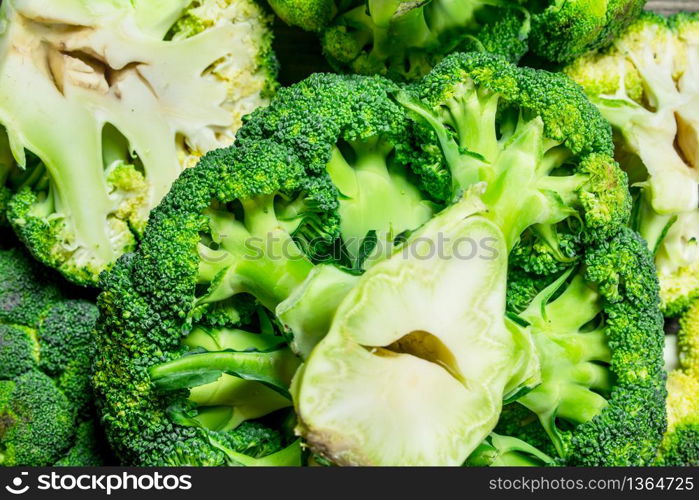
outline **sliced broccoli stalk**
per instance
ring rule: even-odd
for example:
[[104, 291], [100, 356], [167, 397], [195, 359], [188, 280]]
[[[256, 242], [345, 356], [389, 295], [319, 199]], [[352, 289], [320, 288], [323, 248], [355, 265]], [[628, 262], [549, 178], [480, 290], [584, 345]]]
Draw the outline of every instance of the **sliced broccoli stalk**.
[[[483, 209], [472, 192], [462, 201], [440, 213], [417, 232], [389, 258], [369, 268], [339, 307], [328, 335], [319, 343], [295, 378], [292, 390], [299, 420], [298, 430], [313, 450], [337, 464], [386, 465], [461, 465], [496, 424], [504, 397], [522, 387], [537, 384], [538, 362], [528, 335], [505, 319], [505, 290], [507, 266], [507, 251], [503, 235], [493, 223], [477, 214]], [[463, 254], [470, 243], [488, 240], [494, 252], [468, 258]]]
[[[193, 165], [204, 152], [231, 144], [241, 116], [267, 100], [260, 97], [268, 75], [258, 74], [258, 57], [266, 45], [260, 8], [217, 10], [221, 22], [190, 38], [163, 40], [165, 25], [192, 2], [172, 1], [166, 8], [146, 2], [98, 2], [100, 7], [86, 7], [85, 2], [74, 0], [43, 6], [41, 1], [3, 2], [2, 14], [7, 24], [0, 43], [3, 65], [0, 75], [0, 96], [28, 95], [32, 99], [5, 98], [0, 109], [0, 122], [6, 128], [17, 169], [24, 178], [15, 188], [18, 197], [9, 201], [8, 217], [14, 228], [36, 257], [77, 283], [95, 285], [100, 272], [110, 267], [119, 255], [133, 248], [152, 208], [157, 205], [184, 168]], [[249, 56], [251, 68], [236, 66], [237, 83], [225, 77], [217, 64], [231, 55], [231, 47], [236, 48], [236, 58]], [[38, 57], [24, 58], [10, 48], [21, 44]], [[56, 25], [91, 29], [55, 29]], [[39, 159], [30, 165], [28, 152]], [[57, 126], [56, 121], [70, 123], [69, 127]], [[250, 78], [239, 78], [249, 69]]]
[[191, 350], [181, 357], [149, 368], [150, 381], [161, 392], [189, 389], [188, 401], [193, 404], [185, 408], [178, 406], [171, 407], [169, 414], [177, 424], [199, 426], [215, 431], [223, 431], [235, 429], [244, 421], [261, 417], [282, 408], [292, 406], [288, 390], [292, 377], [299, 365], [299, 360], [286, 348], [282, 338], [273, 335], [257, 334], [240, 330], [199, 328], [194, 329], [183, 341], [183, 345]]
[[304, 284], [296, 289], [291, 295], [276, 307], [276, 316], [280, 320], [291, 337], [290, 342], [290, 348], [303, 359], [307, 358], [314, 347], [325, 335], [328, 331], [336, 310], [343, 299], [356, 284], [359, 276], [342, 271], [331, 265], [318, 265], [311, 272]]
[[480, 444], [468, 458], [465, 465], [470, 466], [508, 466], [512, 467], [517, 466], [550, 466], [555, 464], [555, 460], [533, 446], [522, 440], [514, 437], [497, 434], [493, 432]]
[[[612, 388], [613, 378], [609, 370], [612, 355], [603, 324], [595, 324], [602, 312], [601, 295], [578, 273], [568, 284], [569, 271], [541, 292], [526, 310], [519, 314], [529, 325], [540, 357], [542, 384], [520, 398], [518, 402], [538, 415], [541, 423], [562, 457], [565, 453], [564, 445], [558, 431], [561, 420], [577, 425], [591, 420], [607, 406], [607, 398]], [[556, 293], [560, 293], [555, 299], [550, 300]]]
[[648, 243], [649, 247], [655, 256], [655, 261], [660, 281], [662, 306], [666, 316], [674, 317], [683, 312], [699, 294], [699, 210], [675, 214], [661, 215], [652, 208], [643, 191], [636, 202], [636, 214], [633, 220], [633, 225]]
[[642, 180], [653, 209], [661, 215], [673, 214], [695, 210], [698, 204], [697, 139], [699, 132], [699, 117], [696, 113], [699, 91], [696, 87], [697, 70], [694, 63], [697, 56], [696, 45], [680, 33], [673, 18], [668, 20], [656, 14], [644, 13], [614, 44], [608, 51], [583, 57], [573, 63], [566, 72], [583, 86], [592, 99], [620, 136], [619, 150], [639, 157], [646, 172], [646, 178]]

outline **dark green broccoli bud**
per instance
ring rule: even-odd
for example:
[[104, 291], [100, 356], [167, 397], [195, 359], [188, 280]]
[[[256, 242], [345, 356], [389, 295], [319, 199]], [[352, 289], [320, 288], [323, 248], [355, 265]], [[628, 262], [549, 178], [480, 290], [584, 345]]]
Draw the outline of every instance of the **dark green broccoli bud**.
[[335, 15], [337, 11], [335, 0], [268, 0], [269, 4], [278, 16], [288, 24], [298, 26], [308, 31], [318, 31], [325, 27]]
[[18, 249], [0, 250], [0, 365], [0, 401], [0, 464], [11, 466], [47, 466], [66, 460], [70, 463], [77, 463], [77, 455], [93, 457], [86, 464], [101, 463], [97, 440], [87, 436], [82, 426], [94, 426], [93, 397], [90, 381], [94, 355], [93, 329], [97, 316], [95, 305], [81, 299], [73, 299], [69, 287], [59, 281]]
[[569, 271], [540, 293], [519, 316], [530, 325], [541, 363], [542, 383], [516, 401], [535, 413], [563, 461], [570, 465], [605, 466], [647, 465], [651, 463], [665, 427], [662, 317], [658, 308], [658, 287], [650, 256], [642, 240], [630, 230], [624, 229], [613, 239], [590, 246], [581, 269], [571, 279]]
[[632, 186], [637, 193], [632, 224], [646, 240], [654, 254], [660, 280], [662, 305], [666, 316], [676, 316], [689, 306], [699, 292], [699, 273], [697, 247], [699, 236], [699, 175], [696, 168], [699, 164], [697, 100], [699, 96], [695, 83], [699, 77], [699, 17], [697, 13], [676, 15], [669, 18], [646, 12], [635, 22], [606, 50], [586, 55], [573, 62], [565, 71], [582, 86], [615, 130], [616, 155], [628, 175]]
[[11, 379], [0, 381], [0, 464], [7, 466], [31, 464], [41, 466], [50, 465], [59, 458], [62, 451], [70, 448], [74, 435], [75, 409], [64, 393], [60, 390], [52, 379], [39, 371], [31, 370]]
[[[6, 218], [35, 257], [76, 283], [96, 286], [100, 272], [109, 268], [121, 254], [133, 250], [141, 236], [150, 210], [158, 204], [182, 169], [193, 166], [207, 151], [232, 144], [245, 114], [266, 103], [276, 87], [276, 62], [272, 53], [268, 14], [254, 0], [175, 0], [164, 2], [92, 0], [89, 7], [79, 0], [44, 5], [41, 1], [2, 1], [3, 29], [0, 78], [1, 112], [0, 171], [0, 225]], [[38, 57], [27, 59], [10, 49], [21, 45]], [[90, 29], [90, 36], [77, 35], [85, 28]]]
[[529, 14], [515, 3], [495, 0], [441, 0], [414, 2], [395, 0], [352, 1], [332, 20], [321, 34], [323, 49], [329, 61], [340, 69], [365, 74], [381, 74], [396, 79], [414, 80], [429, 72], [444, 56], [456, 50], [481, 50], [501, 54], [516, 62], [527, 50], [526, 38], [529, 32]]
[[93, 420], [88, 420], [81, 423], [75, 431], [75, 437], [73, 445], [69, 450], [54, 466], [77, 467], [95, 467], [104, 465], [104, 460], [100, 448], [96, 443], [100, 443], [102, 436], [98, 434], [97, 423]]
[[[292, 351], [304, 358], [326, 332], [339, 303], [363, 271], [389, 254], [401, 235], [410, 232], [432, 217], [436, 204], [421, 190], [416, 160], [409, 153], [397, 154], [397, 148], [410, 149], [411, 129], [404, 108], [391, 98], [397, 86], [382, 78], [317, 74], [291, 88], [281, 89], [270, 105], [247, 116], [234, 147], [208, 153], [196, 168], [185, 171], [153, 214], [138, 252], [124, 257], [104, 279], [100, 305], [103, 312], [98, 329], [100, 356], [94, 377], [108, 436], [122, 462], [141, 465], [176, 464], [220, 465], [239, 462], [216, 433], [236, 429], [245, 422], [289, 410], [289, 381], [298, 361], [282, 343], [287, 341]], [[281, 458], [295, 460], [290, 448]]]

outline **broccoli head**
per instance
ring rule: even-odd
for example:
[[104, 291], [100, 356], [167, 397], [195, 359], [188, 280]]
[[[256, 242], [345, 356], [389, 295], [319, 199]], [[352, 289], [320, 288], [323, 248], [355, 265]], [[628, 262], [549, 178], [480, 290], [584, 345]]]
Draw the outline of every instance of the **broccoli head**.
[[624, 229], [613, 239], [589, 246], [581, 268], [574, 273], [567, 272], [539, 294], [519, 316], [530, 326], [542, 364], [542, 383], [516, 401], [536, 415], [554, 446], [561, 461], [569, 465], [602, 466], [646, 465], [651, 463], [665, 426], [662, 316], [659, 311], [658, 286], [650, 255], [641, 239], [631, 229]]
[[[498, 421], [503, 402], [517, 400], [534, 387], [545, 387], [559, 353], [549, 352], [538, 340], [534, 326], [506, 311], [509, 256], [517, 247], [532, 246], [527, 262], [555, 257], [567, 268], [590, 261], [589, 281], [596, 283], [625, 308], [624, 322], [654, 312], [657, 300], [652, 263], [633, 254], [625, 264], [636, 258], [647, 272], [643, 300], [627, 302], [614, 285], [619, 270], [605, 260], [613, 257], [612, 241], [623, 229], [631, 212], [625, 177], [612, 158], [611, 130], [581, 90], [565, 76], [515, 67], [497, 56], [473, 53], [450, 55], [424, 79], [395, 97], [409, 112], [422, 145], [414, 165], [424, 188], [436, 198], [459, 199], [414, 231], [390, 257], [371, 266], [339, 305], [328, 331], [296, 375], [293, 388], [300, 433], [315, 452], [336, 463], [370, 465], [461, 465], [487, 437]], [[635, 370], [634, 360], [625, 358], [643, 335], [661, 335], [657, 309], [635, 335], [620, 332], [619, 370]], [[492, 252], [486, 260], [460, 258], [459, 247], [448, 245], [444, 253], [423, 255], [426, 248], [440, 248], [440, 242], [484, 242]], [[654, 364], [663, 357], [651, 349], [645, 359], [649, 383], [662, 384]], [[419, 162], [425, 150], [436, 150], [441, 154], [440, 164]], [[590, 439], [586, 446], [604, 447], [601, 434], [596, 442], [581, 429], [579, 440]], [[621, 442], [612, 419], [599, 424]], [[622, 395], [639, 405], [648, 392], [640, 389], [637, 399], [631, 393]], [[580, 424], [596, 415], [594, 407], [574, 423]], [[576, 453], [566, 448], [559, 453], [573, 463]], [[629, 407], [622, 401], [609, 411], [619, 413]], [[574, 254], [561, 249], [574, 246]]]
[[94, 354], [93, 328], [97, 315], [96, 306], [84, 300], [70, 298], [71, 294], [20, 250], [16, 249], [0, 250], [0, 364], [0, 465], [11, 466], [92, 465], [101, 462], [99, 447], [94, 435], [93, 402], [90, 378]]
[[584, 56], [570, 65], [565, 71], [582, 86], [601, 112], [611, 123], [615, 131], [617, 157], [628, 174], [632, 187], [637, 193], [632, 224], [647, 241], [654, 254], [660, 280], [662, 302], [666, 315], [678, 315], [699, 293], [699, 260], [697, 252], [697, 239], [699, 235], [699, 175], [696, 168], [699, 164], [698, 140], [699, 136], [699, 89], [696, 84], [699, 78], [699, 14], [678, 14], [669, 18], [645, 12], [609, 49]]
[[0, 204], [6, 205], [7, 219], [34, 256], [76, 283], [95, 286], [99, 273], [110, 267], [119, 255], [134, 248], [143, 231], [150, 211], [161, 200], [180, 171], [195, 164], [206, 151], [231, 144], [245, 114], [266, 103], [274, 84], [276, 68], [266, 14], [253, 0], [175, 0], [168, 2], [113, 0], [46, 2], [38, 0], [9, 0], [2, 3], [3, 32], [0, 41], [0, 123], [4, 128], [2, 142], [14, 158], [10, 169], [0, 165]]
[[[430, 219], [438, 203], [420, 188], [417, 178], [399, 152], [411, 146], [411, 130], [404, 109], [390, 98], [397, 87], [380, 77], [318, 75], [278, 93], [270, 105], [251, 114], [238, 134], [236, 146], [208, 153], [196, 168], [185, 171], [153, 214], [138, 252], [123, 257], [103, 281], [104, 290], [99, 299], [102, 314], [98, 330], [100, 356], [95, 377], [108, 437], [125, 464], [246, 464], [243, 431], [248, 424], [260, 424], [279, 436], [280, 456], [265, 448], [275, 463], [298, 463], [298, 443], [269, 422], [291, 412], [290, 382], [299, 363], [325, 333], [339, 301], [356, 282], [359, 273], [390, 254], [395, 240]], [[416, 153], [412, 156], [427, 163], [434, 158]]]

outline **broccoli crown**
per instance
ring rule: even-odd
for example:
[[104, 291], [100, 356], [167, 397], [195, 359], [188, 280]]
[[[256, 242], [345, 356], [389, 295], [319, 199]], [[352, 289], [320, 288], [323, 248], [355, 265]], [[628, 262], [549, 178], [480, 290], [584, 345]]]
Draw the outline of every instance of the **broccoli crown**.
[[[104, 278], [98, 339], [101, 354], [94, 378], [109, 438], [124, 463], [153, 464], [173, 463], [209, 465], [246, 462], [225, 443], [225, 433], [237, 432], [244, 422], [282, 413], [290, 406], [289, 383], [297, 362], [286, 346], [286, 339], [297, 354], [305, 357], [327, 327], [336, 306], [363, 268], [382, 257], [400, 234], [414, 229], [431, 217], [435, 204], [419, 188], [416, 176], [395, 151], [410, 144], [409, 122], [402, 107], [390, 98], [396, 86], [381, 78], [318, 74], [292, 87], [280, 90], [269, 106], [247, 116], [234, 147], [209, 152], [196, 168], [185, 171], [159, 207], [154, 210], [139, 251], [124, 257]], [[296, 460], [298, 444], [292, 443], [269, 460]], [[282, 331], [269, 319], [276, 316]]]
[[[294, 393], [300, 433], [316, 453], [339, 464], [461, 464], [496, 426], [502, 401], [527, 398], [521, 394], [542, 383], [528, 394], [539, 413], [571, 417], [575, 432], [548, 427], [561, 461], [585, 463], [603, 460], [605, 446], [640, 462], [659, 441], [663, 420], [662, 349], [650, 344], [644, 357], [634, 358], [646, 336], [661, 336], [656, 279], [646, 250], [626, 228], [632, 206], [624, 175], [613, 159], [612, 131], [578, 86], [562, 75], [515, 67], [499, 56], [473, 53], [448, 55], [428, 76], [395, 97], [409, 112], [423, 149], [403, 152], [403, 159], [417, 153], [414, 167], [424, 188], [436, 199], [458, 200], [408, 236], [403, 249], [370, 267], [339, 305], [327, 335], [320, 341], [294, 380]], [[596, 395], [596, 379], [589, 393], [574, 388], [559, 401], [555, 388], [586, 382], [587, 359], [578, 361], [574, 343], [570, 360], [561, 357], [556, 348], [548, 349], [547, 333], [539, 332], [533, 318], [514, 321], [505, 310], [508, 266], [520, 285], [519, 305], [537, 284], [536, 273], [553, 273], [550, 262], [554, 257], [563, 268], [586, 267], [586, 280], [597, 284], [602, 305], [585, 324], [608, 312], [609, 332], [592, 335], [589, 357], [604, 355], [605, 335], [613, 337], [608, 371], [615, 375], [641, 378], [636, 385], [621, 380], [609, 389], [612, 402], [605, 414], [606, 400]], [[428, 241], [435, 243], [442, 240], [493, 241], [497, 257], [486, 263], [461, 262], [455, 252], [426, 262], [409, 258]], [[622, 413], [631, 407], [633, 411], [649, 398], [658, 406], [649, 413], [647, 442], [628, 444]], [[521, 267], [508, 256], [522, 245], [532, 245]], [[551, 380], [558, 363], [567, 364], [559, 379]], [[640, 284], [627, 293], [624, 286], [632, 277]], [[428, 150], [438, 163], [420, 162]], [[454, 313], [445, 303], [467, 304]], [[536, 266], [536, 254], [542, 251], [545, 264]], [[494, 342], [483, 346], [483, 337]], [[566, 323], [563, 328], [583, 327]]]
[[699, 151], [696, 147], [699, 129], [697, 113], [699, 97], [695, 83], [699, 77], [699, 14], [678, 14], [669, 18], [646, 12], [621, 35], [609, 49], [583, 56], [569, 66], [565, 71], [582, 86], [615, 130], [616, 155], [629, 177], [636, 194], [633, 227], [639, 231], [655, 254], [660, 280], [663, 307], [667, 315], [678, 315], [699, 293], [699, 273], [696, 244], [699, 233], [699, 178], [695, 167], [699, 164]]
[[677, 349], [678, 367], [668, 374], [667, 385], [667, 415], [668, 425], [656, 461], [659, 465], [676, 466], [699, 466], [699, 303], [694, 302], [690, 308], [684, 312], [679, 321], [680, 327], [677, 336]]
[[100, 462], [96, 441], [83, 435], [82, 426], [92, 426], [92, 392], [90, 381], [94, 352], [94, 340], [92, 332], [97, 316], [97, 308], [86, 300], [70, 298], [71, 294], [59, 288], [58, 283], [21, 251], [16, 249], [0, 250], [0, 375], [0, 464], [8, 466], [47, 466], [67, 460], [75, 464], [78, 458], [68, 460], [76, 446], [81, 449], [80, 456], [91, 456], [89, 463]]
[[[662, 315], [659, 311], [658, 286], [650, 255], [641, 239], [631, 229], [624, 229], [614, 238], [589, 246], [581, 267], [571, 280], [569, 271], [540, 293], [519, 316], [531, 326], [542, 364], [542, 384], [516, 401], [536, 415], [553, 444], [561, 461], [569, 465], [603, 466], [651, 464], [665, 427]], [[513, 419], [507, 416], [511, 432]], [[531, 430], [518, 437], [525, 438]]]
[[[45, 6], [42, 1], [3, 1], [1, 14], [6, 25], [0, 40], [0, 121], [4, 128], [2, 142], [11, 153], [11, 169], [0, 177], [4, 192], [0, 196], [9, 222], [34, 256], [77, 284], [96, 285], [99, 273], [110, 267], [119, 255], [134, 248], [144, 229], [150, 210], [158, 204], [182, 169], [193, 166], [206, 151], [231, 144], [245, 114], [266, 103], [275, 89], [276, 61], [272, 53], [268, 17], [253, 0], [178, 0], [167, 3], [123, 0], [90, 2], [75, 0]], [[35, 59], [21, 56], [31, 51]]]

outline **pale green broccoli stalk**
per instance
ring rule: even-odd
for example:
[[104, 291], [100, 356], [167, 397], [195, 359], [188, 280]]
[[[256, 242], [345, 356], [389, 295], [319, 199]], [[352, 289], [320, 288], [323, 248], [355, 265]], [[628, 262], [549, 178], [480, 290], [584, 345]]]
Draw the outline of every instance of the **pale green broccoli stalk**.
[[[485, 210], [474, 191], [423, 226], [394, 255], [370, 268], [341, 303], [328, 334], [315, 348], [294, 380], [294, 400], [299, 420], [298, 431], [314, 451], [341, 465], [461, 465], [494, 427], [500, 414], [503, 399], [522, 387], [533, 387], [539, 383], [539, 363], [527, 331], [521, 331], [505, 316], [505, 293], [508, 249], [501, 228], [481, 215]], [[469, 242], [487, 245], [488, 250], [468, 258]]]
[[189, 388], [189, 405], [186, 409], [174, 407], [169, 411], [175, 422], [185, 425], [197, 425], [216, 431], [233, 430], [246, 420], [258, 418], [291, 405], [288, 389], [293, 375], [299, 364], [298, 360], [285, 345], [280, 337], [230, 329], [208, 329], [200, 327], [194, 330], [184, 339], [183, 344], [191, 350], [181, 358], [150, 367], [150, 379], [159, 391], [171, 391]]
[[645, 13], [607, 50], [582, 57], [567, 68], [566, 72], [582, 86], [615, 130], [617, 157], [627, 172], [632, 186], [638, 190], [635, 214], [632, 224], [648, 242], [649, 246], [655, 253], [661, 287], [661, 297], [666, 315], [678, 315], [699, 293], [699, 257], [697, 250], [699, 227], [699, 83], [699, 14], [679, 14], [667, 19], [653, 13]]
[[151, 209], [158, 204], [182, 170], [195, 164], [206, 151], [231, 144], [245, 114], [268, 102], [275, 72], [266, 14], [252, 0], [175, 0], [171, 2], [80, 0], [47, 3], [36, 0], [7, 0], [0, 7], [4, 28], [0, 41], [0, 123], [4, 126], [16, 164], [6, 180], [14, 195], [8, 203], [8, 218], [19, 236], [37, 258], [78, 284], [95, 284], [99, 273], [110, 267], [119, 255], [133, 248], [142, 233]]

